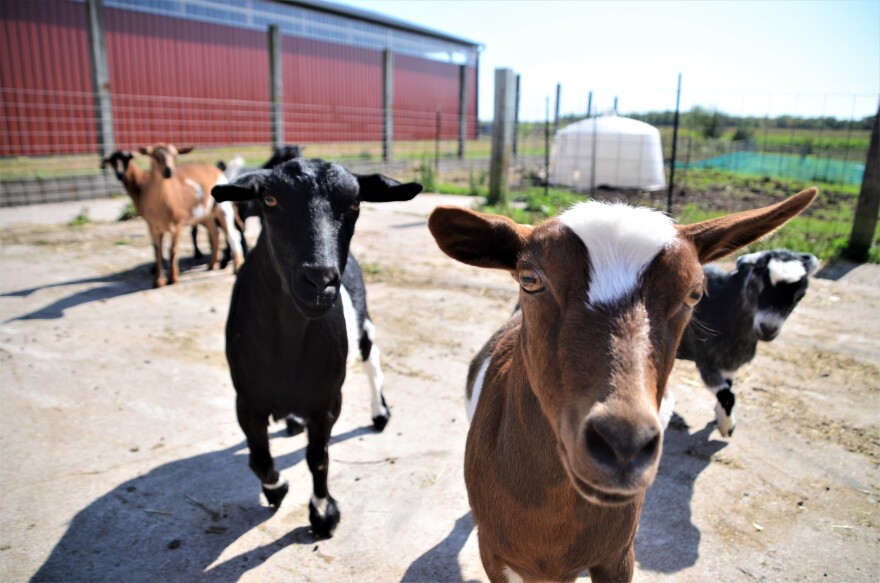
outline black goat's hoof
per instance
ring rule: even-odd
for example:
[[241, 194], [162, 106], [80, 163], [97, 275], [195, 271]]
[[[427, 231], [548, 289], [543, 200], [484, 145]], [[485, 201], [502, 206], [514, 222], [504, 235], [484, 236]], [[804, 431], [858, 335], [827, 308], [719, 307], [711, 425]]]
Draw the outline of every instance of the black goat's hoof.
[[294, 436], [299, 434], [303, 432], [304, 428], [303, 424], [292, 418], [288, 417], [286, 420], [286, 428], [288, 436]]
[[324, 507], [321, 512], [314, 504], [314, 498], [309, 504], [309, 519], [313, 533], [316, 538], [323, 539], [332, 537], [339, 522], [341, 517], [336, 501], [332, 497], [328, 496]]
[[275, 509], [279, 508], [284, 498], [288, 494], [289, 484], [285, 481], [281, 480], [270, 488], [265, 485], [262, 486], [262, 491], [267, 500]]
[[378, 432], [382, 432], [385, 428], [387, 424], [390, 419], [390, 412], [386, 414], [373, 417], [372, 420], [374, 430]]

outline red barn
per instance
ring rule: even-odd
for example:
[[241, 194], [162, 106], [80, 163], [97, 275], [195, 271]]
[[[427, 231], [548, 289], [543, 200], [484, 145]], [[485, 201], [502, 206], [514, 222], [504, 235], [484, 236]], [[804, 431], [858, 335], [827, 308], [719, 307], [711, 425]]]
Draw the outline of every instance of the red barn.
[[[383, 138], [383, 50], [392, 54], [394, 140], [435, 139], [437, 109], [442, 113], [442, 138], [459, 138], [460, 94], [464, 89], [466, 138], [477, 137], [477, 75], [480, 44], [357, 9], [313, 0], [90, 0], [103, 20], [108, 86], [113, 144], [124, 149], [159, 141], [213, 146], [271, 143], [271, 119], [268, 26], [275, 25], [280, 30], [284, 141], [292, 143], [378, 141]], [[86, 0], [3, 0], [0, 4], [0, 124], [0, 157], [98, 152], [100, 145]]]

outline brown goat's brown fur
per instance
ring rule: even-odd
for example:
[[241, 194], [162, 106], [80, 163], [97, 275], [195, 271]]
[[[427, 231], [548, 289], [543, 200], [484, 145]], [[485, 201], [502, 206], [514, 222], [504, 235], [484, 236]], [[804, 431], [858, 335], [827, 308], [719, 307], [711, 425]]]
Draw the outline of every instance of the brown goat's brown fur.
[[[594, 581], [631, 581], [635, 567], [634, 541], [645, 493], [656, 475], [663, 435], [657, 415], [681, 336], [703, 287], [701, 263], [721, 257], [781, 226], [808, 206], [818, 193], [812, 188], [770, 207], [676, 228], [671, 240], [646, 267], [633, 293], [607, 305], [586, 303], [592, 277], [589, 250], [563, 222], [554, 219], [532, 229], [504, 218], [451, 207], [438, 207], [429, 218], [429, 227], [443, 252], [469, 265], [507, 269], [522, 282], [521, 309], [490, 340], [469, 368], [468, 395], [482, 361], [490, 359], [466, 443], [465, 480], [478, 535], [481, 557], [490, 581], [572, 581], [586, 569]], [[537, 275], [544, 286], [532, 286]]]

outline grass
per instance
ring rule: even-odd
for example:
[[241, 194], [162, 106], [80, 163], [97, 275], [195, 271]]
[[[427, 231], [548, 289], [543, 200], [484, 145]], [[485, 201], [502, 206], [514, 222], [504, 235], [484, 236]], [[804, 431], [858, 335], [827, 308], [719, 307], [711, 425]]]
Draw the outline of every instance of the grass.
[[[858, 190], [857, 186], [819, 183], [820, 197], [804, 215], [797, 217], [773, 234], [749, 246], [748, 251], [783, 247], [796, 251], [812, 253], [823, 261], [831, 261], [841, 257], [849, 237]], [[742, 207], [755, 208], [779, 200], [814, 184], [810, 182], [796, 181], [782, 182], [759, 176], [745, 176], [720, 170], [689, 170], [685, 181], [677, 183], [677, 190], [683, 185], [690, 201], [675, 208], [675, 217], [678, 223], [691, 223], [729, 214], [734, 202]], [[511, 193], [511, 203], [505, 206], [482, 206], [479, 210], [508, 216], [520, 223], [533, 224], [557, 215], [575, 203], [587, 200], [586, 196], [563, 189], [550, 188], [546, 195], [543, 188], [532, 187]], [[649, 200], [645, 193], [626, 193], [625, 199], [632, 204], [646, 204]], [[876, 241], [869, 253], [869, 263], [880, 263], [880, 241]]]
[[92, 221], [88, 215], [88, 212], [86, 208], [83, 208], [79, 214], [72, 220], [68, 224], [73, 227], [81, 227], [86, 225], [92, 223]]

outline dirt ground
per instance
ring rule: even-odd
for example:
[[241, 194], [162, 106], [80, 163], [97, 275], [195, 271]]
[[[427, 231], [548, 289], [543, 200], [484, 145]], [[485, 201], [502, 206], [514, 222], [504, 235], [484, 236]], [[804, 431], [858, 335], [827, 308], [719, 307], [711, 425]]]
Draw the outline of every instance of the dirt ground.
[[[435, 204], [470, 204], [467, 198], [422, 195], [410, 203], [365, 206], [352, 247], [367, 271], [370, 309], [378, 328], [392, 418], [384, 434], [371, 431], [366, 377], [357, 366], [348, 372], [343, 410], [330, 450], [330, 487], [343, 515], [335, 537], [315, 542], [308, 529], [309, 476], [304, 459], [305, 436], [285, 437], [281, 423], [273, 426], [272, 453], [292, 488], [281, 509], [273, 513], [260, 497], [234, 413], [234, 396], [224, 355], [223, 329], [234, 275], [186, 262], [180, 284], [151, 290], [150, 249], [143, 221], [115, 222], [122, 200], [0, 210], [0, 385], [3, 419], [0, 436], [0, 578], [4, 581], [444, 581], [484, 580], [462, 477], [463, 451], [467, 427], [462, 394], [468, 361], [513, 308], [517, 292], [509, 276], [454, 264], [436, 249], [424, 223]], [[738, 379], [738, 428], [732, 440], [721, 439], [714, 429], [714, 399], [700, 384], [692, 363], [678, 362], [671, 380], [680, 417], [667, 432], [659, 476], [648, 496], [636, 544], [637, 582], [880, 581], [880, 272], [871, 266], [835, 272], [836, 280], [817, 279], [777, 340], [763, 346]], [[94, 221], [81, 227], [66, 226], [84, 205]]]

